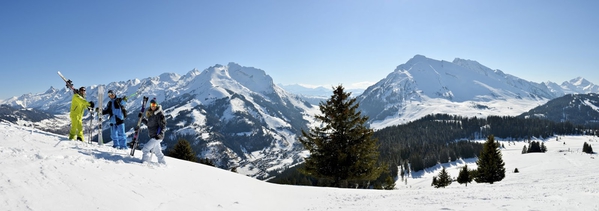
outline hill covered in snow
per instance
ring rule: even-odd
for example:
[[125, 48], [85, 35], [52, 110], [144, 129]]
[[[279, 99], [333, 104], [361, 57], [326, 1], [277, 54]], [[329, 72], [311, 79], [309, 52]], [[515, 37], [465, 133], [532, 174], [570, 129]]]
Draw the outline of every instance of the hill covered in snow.
[[399, 65], [395, 70], [386, 77], [368, 88], [357, 98], [364, 115], [369, 116], [372, 128], [382, 128], [393, 125], [404, 124], [430, 114], [448, 114], [472, 117], [483, 117], [492, 115], [501, 116], [507, 115], [516, 116], [550, 100], [568, 94], [583, 94], [599, 92], [599, 87], [581, 78], [570, 80], [559, 85], [551, 82], [539, 83], [525, 80], [496, 69], [489, 68], [475, 61], [457, 58], [450, 62], [428, 58], [422, 55], [416, 55], [404, 64]]
[[[470, 168], [476, 168], [474, 159], [442, 164], [424, 171], [415, 172], [405, 181], [398, 181], [395, 190], [372, 190], [293, 186], [272, 184], [229, 171], [167, 157], [167, 166], [154, 163], [140, 164], [141, 151], [131, 158], [126, 151], [116, 150], [110, 147], [69, 141], [63, 136], [9, 123], [0, 122], [0, 205], [3, 210], [56, 210], [65, 211], [98, 210], [251, 210], [259, 211], [274, 210], [354, 210], [358, 211], [377, 210], [599, 210], [599, 186], [596, 154], [587, 154], [580, 152], [585, 141], [595, 149], [599, 149], [599, 138], [591, 136], [568, 136], [543, 140], [548, 149], [547, 153], [520, 154], [525, 143], [501, 142], [505, 147], [502, 152], [507, 172], [504, 180], [491, 184], [470, 183], [467, 187], [454, 182], [446, 188], [436, 189], [430, 186], [433, 177], [445, 166], [452, 177], [457, 177], [458, 170], [467, 163]], [[512, 173], [515, 168], [521, 173]]]

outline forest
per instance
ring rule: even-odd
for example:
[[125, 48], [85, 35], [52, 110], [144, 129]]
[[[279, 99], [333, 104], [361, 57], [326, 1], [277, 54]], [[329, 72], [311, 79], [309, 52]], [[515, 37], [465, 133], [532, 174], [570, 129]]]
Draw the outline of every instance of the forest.
[[[490, 135], [494, 135], [498, 139], [512, 141], [528, 141], [534, 137], [544, 139], [556, 135], [564, 135], [597, 134], [597, 128], [590, 128], [580, 125], [574, 125], [569, 122], [556, 122], [544, 119], [501, 116], [490, 116], [486, 118], [473, 117], [469, 118], [455, 115], [439, 114], [433, 114], [407, 124], [394, 126], [381, 129], [374, 132], [373, 137], [378, 139], [378, 148], [380, 155], [379, 161], [389, 167], [376, 181], [369, 181], [362, 183], [373, 188], [386, 183], [386, 178], [391, 175], [406, 175], [411, 171], [415, 172], [442, 163], [450, 162], [459, 159], [474, 158], [478, 156], [483, 148], [483, 144], [474, 140], [484, 140]], [[284, 184], [320, 186], [327, 186], [329, 181], [303, 175], [296, 170], [302, 167], [301, 164], [284, 171], [268, 182]]]

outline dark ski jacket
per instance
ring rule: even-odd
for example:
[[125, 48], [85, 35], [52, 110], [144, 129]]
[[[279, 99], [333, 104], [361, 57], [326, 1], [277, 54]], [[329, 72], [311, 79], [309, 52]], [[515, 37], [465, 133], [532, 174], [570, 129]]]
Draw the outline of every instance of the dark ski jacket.
[[119, 125], [124, 123], [124, 120], [126, 116], [126, 112], [124, 109], [123, 105], [121, 104], [122, 100], [123, 99], [115, 97], [108, 102], [106, 106], [102, 111], [102, 115], [106, 115], [107, 113], [110, 117], [109, 118], [109, 122], [113, 125]]
[[142, 123], [146, 125], [148, 129], [148, 134], [150, 138], [153, 138], [158, 140], [162, 140], [164, 137], [165, 132], [166, 128], [166, 122], [165, 117], [160, 105], [157, 105], [155, 111], [152, 110], [151, 107], [146, 111], [144, 117], [143, 115]]

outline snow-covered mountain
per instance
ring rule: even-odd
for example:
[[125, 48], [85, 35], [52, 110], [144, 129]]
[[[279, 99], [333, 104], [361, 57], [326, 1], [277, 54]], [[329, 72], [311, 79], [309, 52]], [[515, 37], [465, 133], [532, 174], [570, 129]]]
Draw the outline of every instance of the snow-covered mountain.
[[[276, 172], [301, 161], [302, 146], [296, 141], [301, 129], [309, 127], [315, 114], [319, 112], [316, 103], [329, 98], [332, 93], [332, 87], [309, 88], [291, 85], [285, 87], [289, 92], [274, 84], [273, 79], [260, 69], [230, 63], [226, 65], [216, 65], [201, 71], [194, 69], [183, 75], [165, 73], [158, 76], [110, 83], [103, 90], [113, 90], [120, 96], [128, 96], [127, 109], [131, 117], [125, 121], [130, 134], [140, 108], [142, 96], [156, 97], [166, 113], [169, 130], [164, 142], [165, 147], [171, 147], [180, 139], [189, 140], [200, 158], [209, 158], [222, 168], [236, 167], [240, 173], [260, 178], [266, 178]], [[410, 122], [429, 114], [440, 113], [467, 116], [508, 115], [516, 116], [565, 94], [599, 92], [599, 87], [581, 78], [565, 82], [560, 85], [552, 82], [534, 83], [484, 66], [475, 61], [459, 59], [450, 62], [431, 59], [421, 55], [417, 55], [406, 63], [399, 66], [385, 78], [368, 88], [357, 97], [363, 115], [369, 116], [371, 127], [378, 128]], [[50, 87], [46, 92], [38, 94], [28, 94], [8, 99], [3, 102], [16, 108], [37, 109], [57, 116], [33, 122], [32, 118], [22, 118], [15, 121], [22, 125], [30, 125], [48, 131], [67, 133], [69, 128], [68, 114], [72, 93], [65, 88]], [[88, 100], [96, 101], [98, 84], [87, 87]], [[6, 115], [12, 118], [19, 118], [15, 111]], [[104, 137], [108, 137], [108, 127], [104, 125]], [[355, 94], [360, 90], [346, 90]], [[77, 79], [71, 78], [76, 84]]]
[[[310, 123], [316, 108], [294, 95], [287, 92], [274, 84], [272, 78], [262, 70], [250, 67], [243, 67], [233, 62], [225, 66], [218, 64], [203, 71], [193, 70], [182, 76], [172, 73], [164, 73], [159, 76], [142, 79], [134, 79], [123, 82], [114, 82], [106, 85], [105, 90], [113, 90], [120, 96], [130, 96], [126, 106], [130, 116], [125, 122], [130, 133], [133, 126], [137, 120], [136, 115], [141, 107], [142, 96], [155, 97], [166, 113], [168, 130], [163, 145], [170, 148], [180, 139], [189, 140], [199, 157], [212, 159], [220, 168], [231, 168], [236, 167], [239, 172], [259, 178], [267, 178], [273, 172], [302, 161], [299, 152], [304, 149], [297, 141], [296, 135]], [[7, 103], [16, 107], [34, 108], [58, 114], [56, 119], [66, 120], [70, 104], [71, 92], [65, 88], [61, 89], [51, 88], [44, 93], [36, 95], [26, 95], [8, 100]], [[87, 100], [96, 101], [98, 84], [88, 87]], [[37, 128], [47, 128], [62, 127], [67, 131], [69, 121], [64, 121], [65, 125], [59, 126], [35, 122]], [[105, 134], [109, 127], [105, 126]], [[104, 137], [109, 137], [107, 133]]]
[[[284, 89], [289, 92], [297, 95], [306, 101], [314, 105], [318, 105], [320, 102], [325, 101], [330, 98], [333, 93], [333, 87], [326, 87], [322, 86], [312, 87], [304, 85], [298, 84], [294, 84], [288, 85], [278, 84], [278, 86]], [[355, 97], [361, 94], [365, 89], [346, 89], [345, 92], [350, 92], [352, 97]]]
[[[434, 188], [429, 184], [444, 166], [452, 177], [457, 177], [459, 170], [466, 164], [470, 170], [476, 168], [475, 160], [471, 159], [441, 164], [423, 171], [413, 172], [403, 180], [397, 180], [395, 190], [373, 190], [299, 186], [271, 184], [228, 171], [200, 164], [166, 157], [166, 167], [155, 163], [141, 164], [141, 152], [135, 153], [135, 157], [129, 156], [127, 152], [109, 147], [70, 141], [66, 137], [31, 128], [0, 122], [0, 202], [3, 210], [13, 211], [24, 210], [70, 211], [93, 210], [127, 211], [138, 210], [209, 210], [264, 211], [278, 210], [293, 211], [370, 211], [393, 210], [599, 210], [599, 187], [596, 154], [581, 153], [584, 142], [590, 144], [594, 150], [599, 149], [599, 138], [592, 136], [568, 136], [541, 140], [549, 150], [545, 153], [521, 154], [522, 148], [528, 143], [500, 141], [505, 148], [501, 149], [506, 171], [504, 180], [492, 184], [472, 182], [466, 186], [454, 182], [445, 188]], [[512, 172], [517, 168], [519, 173]]]
[[417, 55], [406, 63], [399, 66], [385, 78], [366, 89], [362, 95], [358, 96], [358, 101], [364, 114], [370, 117], [371, 127], [378, 128], [405, 123], [419, 118], [428, 114], [437, 113], [455, 114], [469, 116], [508, 115], [515, 116], [527, 111], [552, 99], [568, 93], [582, 93], [597, 92], [599, 87], [581, 78], [565, 82], [561, 86], [554, 83], [538, 83], [527, 81], [501, 71], [488, 68], [475, 61], [456, 58], [453, 62], [434, 60], [421, 55]]
[[520, 116], [525, 118], [536, 117], [548, 119], [555, 122], [569, 122], [574, 125], [599, 126], [599, 94], [595, 93], [590, 93], [588, 94], [568, 94], [551, 100], [545, 104], [534, 108], [529, 111], [522, 113]]

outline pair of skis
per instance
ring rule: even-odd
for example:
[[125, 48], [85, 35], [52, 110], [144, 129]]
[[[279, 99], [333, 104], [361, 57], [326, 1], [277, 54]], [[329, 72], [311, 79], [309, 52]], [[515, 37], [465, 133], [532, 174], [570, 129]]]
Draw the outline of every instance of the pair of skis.
[[98, 105], [97, 114], [99, 123], [98, 124], [98, 143], [99, 145], [103, 145], [104, 144], [103, 140], [102, 119], [102, 114], [103, 98], [104, 88], [103, 86], [99, 86], [98, 89]]
[[130, 154], [132, 156], [134, 156], [134, 153], [138, 145], [139, 135], [140, 130], [141, 122], [143, 118], [144, 113], [148, 99], [148, 97], [144, 96], [143, 98], [141, 110], [137, 124], [135, 128], [135, 132], [132, 141], [132, 146]]

